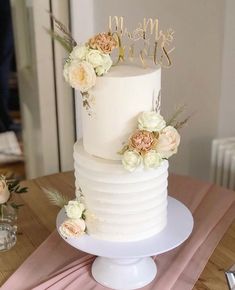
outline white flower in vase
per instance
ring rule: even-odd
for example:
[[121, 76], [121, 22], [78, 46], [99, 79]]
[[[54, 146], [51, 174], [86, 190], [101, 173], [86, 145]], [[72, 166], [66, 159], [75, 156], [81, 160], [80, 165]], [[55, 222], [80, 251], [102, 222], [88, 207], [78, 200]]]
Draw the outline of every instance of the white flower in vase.
[[3, 204], [7, 202], [10, 196], [10, 192], [9, 190], [5, 179], [0, 179], [0, 204]]

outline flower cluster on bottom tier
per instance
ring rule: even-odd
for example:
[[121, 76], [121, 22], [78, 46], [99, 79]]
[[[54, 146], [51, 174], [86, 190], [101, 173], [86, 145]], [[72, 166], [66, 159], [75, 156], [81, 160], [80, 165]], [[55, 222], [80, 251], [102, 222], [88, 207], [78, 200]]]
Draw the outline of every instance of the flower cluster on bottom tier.
[[86, 208], [86, 224], [88, 234], [100, 239], [119, 241], [131, 241], [144, 239], [152, 236], [163, 230], [167, 222], [167, 193], [168, 161], [163, 161], [161, 165], [156, 169], [147, 169], [141, 168], [131, 173], [125, 170], [120, 161], [115, 161], [107, 160], [92, 156], [85, 152], [81, 140], [74, 145], [75, 174], [76, 184], [76, 194], [79, 198], [80, 192], [80, 186], [82, 190], [82, 198]]

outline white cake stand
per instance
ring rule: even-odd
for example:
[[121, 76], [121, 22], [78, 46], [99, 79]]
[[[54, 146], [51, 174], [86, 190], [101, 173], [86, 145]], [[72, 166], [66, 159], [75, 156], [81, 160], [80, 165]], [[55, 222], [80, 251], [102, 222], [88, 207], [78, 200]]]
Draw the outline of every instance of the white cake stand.
[[[78, 239], [74, 238], [66, 238], [62, 237], [67, 243], [80, 250], [98, 256], [93, 263], [92, 268], [92, 274], [95, 280], [105, 286], [114, 289], [128, 290], [141, 288], [151, 282], [155, 277], [157, 273], [157, 268], [155, 263], [151, 257], [168, 251], [178, 246], [186, 240], [192, 232], [193, 226], [193, 217], [187, 207], [177, 200], [169, 196], [168, 201], [168, 220], [166, 228], [160, 233], [150, 238], [134, 242], [113, 242], [96, 239], [88, 235], [85, 235]], [[57, 230], [66, 217], [65, 212], [62, 208], [57, 217]]]

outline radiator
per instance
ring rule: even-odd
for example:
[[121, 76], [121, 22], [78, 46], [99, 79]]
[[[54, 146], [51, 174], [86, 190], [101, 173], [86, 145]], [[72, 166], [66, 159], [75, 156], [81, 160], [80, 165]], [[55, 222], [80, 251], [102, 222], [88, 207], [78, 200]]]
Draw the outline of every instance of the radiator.
[[222, 186], [230, 189], [235, 190], [235, 136], [230, 138], [218, 139], [214, 139], [212, 143], [211, 164], [211, 171], [210, 178], [212, 182]]

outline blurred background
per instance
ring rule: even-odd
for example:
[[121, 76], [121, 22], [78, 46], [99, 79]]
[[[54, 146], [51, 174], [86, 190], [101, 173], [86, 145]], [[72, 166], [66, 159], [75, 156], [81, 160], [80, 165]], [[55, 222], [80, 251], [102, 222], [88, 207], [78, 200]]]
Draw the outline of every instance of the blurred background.
[[[161, 29], [165, 30], [170, 27], [175, 30], [175, 51], [171, 54], [173, 63], [171, 69], [162, 69], [162, 113], [168, 117], [178, 105], [187, 104], [187, 114], [193, 114], [189, 124], [181, 130], [182, 142], [178, 154], [171, 159], [170, 171], [180, 174], [189, 175], [206, 180], [215, 178], [216, 173], [218, 183], [235, 175], [235, 168], [231, 171], [235, 147], [235, 95], [235, 20], [234, 16], [235, 0], [177, 0], [130, 0], [126, 1], [102, 0], [42, 0], [38, 1], [28, 0], [1, 0], [0, 21], [1, 53], [10, 49], [8, 56], [1, 54], [1, 104], [0, 117], [1, 121], [0, 146], [0, 173], [4, 171], [13, 171], [23, 178], [31, 178], [56, 172], [73, 169], [73, 144], [77, 138], [82, 137], [79, 109], [79, 93], [73, 91], [63, 80], [62, 71], [66, 52], [50, 38], [45, 29], [53, 29], [53, 24], [48, 13], [48, 10], [72, 30], [75, 39], [80, 43], [86, 41], [91, 35], [108, 29], [108, 15], [124, 16], [126, 26], [133, 28], [145, 17], [159, 18]], [[223, 145], [229, 141], [229, 155], [223, 150], [218, 151], [219, 145]], [[4, 117], [2, 101], [7, 107], [8, 121], [2, 121]], [[3, 21], [9, 22], [7, 28], [3, 31]], [[3, 78], [9, 89], [2, 88]], [[224, 142], [216, 139], [227, 138]], [[3, 40], [8, 47], [3, 47]], [[227, 156], [225, 161], [220, 158]]]

